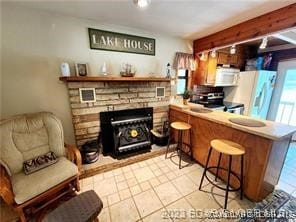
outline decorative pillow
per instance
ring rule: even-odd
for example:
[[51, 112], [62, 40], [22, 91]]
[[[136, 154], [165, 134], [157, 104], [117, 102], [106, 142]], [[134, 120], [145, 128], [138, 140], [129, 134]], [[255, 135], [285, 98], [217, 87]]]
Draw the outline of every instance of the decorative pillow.
[[59, 160], [58, 159], [54, 152], [48, 152], [48, 153], [41, 155], [26, 161], [23, 164], [24, 173], [27, 175], [37, 171], [55, 163]]

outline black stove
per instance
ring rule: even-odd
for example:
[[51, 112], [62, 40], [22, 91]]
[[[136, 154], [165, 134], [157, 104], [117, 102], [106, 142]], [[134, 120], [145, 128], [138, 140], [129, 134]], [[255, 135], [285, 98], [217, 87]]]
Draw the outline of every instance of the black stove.
[[211, 109], [214, 109], [224, 107], [224, 105], [222, 104], [204, 104], [204, 107]]
[[191, 102], [199, 104], [204, 105], [204, 107], [212, 109], [224, 109], [224, 107], [225, 107], [223, 103], [224, 93], [222, 92], [220, 93], [208, 93], [200, 95], [199, 95], [197, 100]]
[[224, 98], [224, 92], [219, 92], [221, 93], [206, 93], [198, 96], [198, 99], [194, 100], [196, 101], [191, 101], [191, 102], [199, 104], [204, 105], [205, 108], [218, 110], [222, 110], [228, 112], [232, 112], [242, 114], [244, 109], [244, 104], [238, 103], [228, 102], [223, 100]]

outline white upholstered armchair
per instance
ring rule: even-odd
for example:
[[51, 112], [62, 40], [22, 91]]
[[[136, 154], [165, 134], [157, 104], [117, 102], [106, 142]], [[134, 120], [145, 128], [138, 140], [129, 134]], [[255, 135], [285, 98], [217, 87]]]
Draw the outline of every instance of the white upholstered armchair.
[[[20, 115], [1, 121], [0, 126], [1, 143], [0, 148], [0, 173], [1, 178], [0, 187], [0, 194], [4, 201], [15, 209], [20, 217], [21, 221], [26, 221], [26, 217], [28, 212], [32, 213], [36, 212], [46, 204], [46, 205], [67, 193], [75, 191], [79, 191], [79, 173], [81, 166], [81, 158], [79, 150], [73, 145], [64, 145], [63, 131], [61, 122], [52, 114], [47, 112], [28, 114]], [[48, 152], [54, 152], [57, 161], [55, 163], [37, 171], [26, 175], [23, 168], [24, 162]]]

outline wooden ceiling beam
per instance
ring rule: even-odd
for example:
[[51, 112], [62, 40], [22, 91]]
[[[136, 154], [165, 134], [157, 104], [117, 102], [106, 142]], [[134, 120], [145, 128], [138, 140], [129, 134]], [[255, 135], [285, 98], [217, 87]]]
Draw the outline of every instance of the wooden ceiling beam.
[[194, 40], [194, 53], [198, 53], [203, 51], [212, 49], [216, 47], [221, 47], [248, 40], [258, 38], [281, 31], [296, 27], [296, 3], [290, 5], [285, 7], [268, 13], [244, 22], [223, 30], [199, 39]]

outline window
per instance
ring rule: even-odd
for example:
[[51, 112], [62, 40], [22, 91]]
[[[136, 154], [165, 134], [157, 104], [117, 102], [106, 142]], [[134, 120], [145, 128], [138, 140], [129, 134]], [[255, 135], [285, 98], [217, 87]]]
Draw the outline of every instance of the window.
[[177, 95], [183, 94], [185, 90], [186, 88], [187, 90], [188, 84], [188, 70], [183, 69], [179, 69], [177, 73]]

